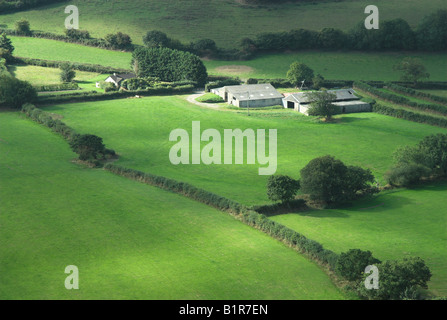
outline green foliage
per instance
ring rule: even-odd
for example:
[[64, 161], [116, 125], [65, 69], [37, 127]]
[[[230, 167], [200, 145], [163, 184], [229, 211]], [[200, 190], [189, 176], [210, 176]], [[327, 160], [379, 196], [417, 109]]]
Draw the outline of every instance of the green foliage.
[[144, 37], [143, 38], [143, 43], [144, 43], [146, 47], [150, 48], [167, 47], [170, 42], [170, 40], [167, 35], [163, 32], [156, 30], [151, 30], [153, 31], [148, 31]]
[[301, 82], [305, 80], [310, 81], [314, 78], [314, 74], [313, 70], [303, 63], [295, 62], [291, 64], [289, 69], [287, 73], [287, 78], [294, 86], [298, 86]]
[[335, 270], [339, 275], [345, 278], [350, 281], [357, 281], [362, 279], [364, 271], [367, 266], [376, 264], [381, 263], [381, 261], [373, 257], [371, 251], [363, 251], [359, 249], [351, 249], [346, 252], [341, 253], [338, 260], [336, 265]]
[[437, 126], [447, 128], [447, 119], [416, 113], [402, 109], [397, 109], [390, 107], [378, 104], [374, 104], [372, 107], [373, 112], [394, 117], [403, 119], [415, 122], [423, 123]]
[[79, 159], [81, 160], [104, 159], [105, 147], [101, 138], [95, 135], [85, 134], [81, 135], [77, 134], [77, 135], [73, 136], [69, 142], [70, 146], [75, 153], [79, 154]]
[[374, 182], [374, 177], [369, 169], [363, 169], [359, 167], [351, 166], [347, 167], [344, 163], [329, 155], [327, 156], [319, 157], [312, 160], [301, 170], [301, 191], [309, 195], [312, 200], [323, 201], [327, 203], [340, 203], [355, 199], [361, 195], [369, 194], [377, 192], [377, 189], [369, 185]]
[[100, 81], [99, 84], [100, 88], [104, 90], [105, 90], [105, 92], [117, 91], [117, 88], [113, 83], [104, 81]]
[[218, 95], [211, 93], [207, 93], [203, 95], [197, 98], [196, 97], [196, 101], [206, 103], [221, 103], [225, 101]]
[[45, 92], [58, 91], [75, 90], [79, 89], [79, 85], [75, 82], [69, 82], [71, 83], [53, 84], [42, 85], [36, 86], [34, 84], [34, 88], [35, 88], [37, 92]]
[[323, 76], [319, 74], [313, 78], [312, 81], [312, 85], [314, 89], [318, 90], [324, 86], [325, 84], [325, 80]]
[[12, 44], [12, 41], [8, 38], [4, 32], [0, 34], [0, 58], [3, 58], [8, 62], [12, 60], [12, 55], [15, 48], [14, 47]]
[[429, 78], [430, 74], [426, 70], [425, 66], [423, 65], [421, 60], [417, 58], [405, 58], [398, 64], [394, 68], [399, 71], [403, 73], [401, 77], [402, 81], [408, 81], [412, 82], [416, 85], [418, 81], [422, 79]]
[[21, 108], [22, 105], [26, 103], [31, 103], [35, 101], [37, 97], [36, 91], [29, 82], [23, 81], [17, 79], [7, 74], [2, 74], [4, 75], [0, 75], [0, 105], [4, 105], [8, 107], [17, 108]]
[[310, 92], [306, 94], [311, 102], [311, 106], [308, 111], [308, 115], [325, 117], [326, 120], [331, 120], [332, 116], [340, 112], [340, 108], [332, 103], [336, 99], [336, 95], [327, 91], [326, 89], [322, 91]]
[[60, 78], [62, 82], [67, 83], [71, 82], [75, 77], [76, 76], [76, 72], [74, 71], [72, 66], [68, 63], [63, 63], [65, 64], [61, 64], [60, 67], [61, 71]]
[[85, 30], [73, 29], [66, 29], [65, 32], [66, 36], [69, 38], [76, 40], [80, 40], [89, 39], [91, 38], [90, 35], [89, 31]]
[[132, 41], [129, 35], [125, 34], [121, 32], [117, 32], [116, 34], [110, 34], [106, 35], [105, 40], [110, 48], [117, 49], [126, 50], [130, 50], [133, 48]]
[[31, 33], [30, 24], [28, 20], [24, 19], [19, 19], [21, 20], [16, 21], [15, 25], [15, 29], [19, 34], [26, 35], [30, 35]]
[[394, 167], [388, 171], [385, 175], [385, 179], [390, 185], [406, 187], [409, 187], [416, 184], [420, 182], [422, 178], [430, 175], [431, 171], [430, 169], [423, 165], [414, 163], [409, 163], [407, 164], [400, 164]]
[[447, 49], [447, 10], [439, 10], [434, 13], [427, 16], [423, 19], [416, 30], [418, 46], [420, 50], [434, 51], [438, 51]]
[[401, 147], [396, 150], [394, 157], [396, 164], [387, 174], [386, 177], [387, 181], [391, 184], [401, 186], [409, 186], [418, 182], [422, 179], [434, 175], [447, 177], [447, 134], [437, 134], [433, 135], [427, 136], [414, 147]]
[[424, 92], [418, 91], [415, 90], [410, 88], [401, 86], [393, 83], [387, 83], [386, 85], [390, 90], [407, 95], [414, 97], [426, 99], [444, 104], [447, 104], [447, 97], [443, 97]]
[[208, 92], [212, 89], [221, 87], [226, 86], [237, 85], [241, 84], [241, 83], [240, 79], [223, 79], [225, 80], [220, 80], [207, 83], [205, 86], [205, 91]]
[[192, 53], [166, 48], [154, 48], [137, 48], [133, 53], [132, 63], [135, 67], [136, 71], [138, 77], [157, 77], [164, 81], [177, 81], [188, 80], [197, 82], [200, 85], [204, 85], [208, 76], [204, 65], [198, 56], [191, 54]]
[[359, 284], [359, 293], [366, 298], [377, 300], [396, 300], [409, 298], [414, 298], [416, 288], [427, 288], [427, 283], [430, 279], [432, 275], [430, 269], [426, 266], [425, 261], [418, 257], [413, 257], [409, 258], [405, 258], [399, 261], [386, 261], [377, 265], [379, 272], [379, 289], [366, 289], [362, 280]]
[[275, 201], [281, 201], [282, 203], [287, 202], [293, 199], [298, 191], [300, 187], [299, 181], [295, 180], [288, 176], [284, 175], [273, 175], [269, 177], [267, 184], [267, 195], [270, 200]]
[[[432, 104], [424, 104], [412, 101], [405, 97], [400, 96], [390, 93], [382, 91], [366, 83], [358, 81], [354, 83], [354, 87], [360, 88], [360, 89], [368, 92], [375, 96], [376, 96], [399, 105], [408, 106], [423, 111], [434, 111], [442, 114], [447, 116], [447, 106], [438, 105]], [[396, 110], [396, 113], [400, 113], [404, 114], [409, 113], [405, 116], [410, 116], [411, 112], [405, 110]], [[438, 119], [442, 122], [443, 119]], [[425, 115], [420, 115], [423, 117]], [[429, 118], [430, 118], [430, 116], [426, 116]]]

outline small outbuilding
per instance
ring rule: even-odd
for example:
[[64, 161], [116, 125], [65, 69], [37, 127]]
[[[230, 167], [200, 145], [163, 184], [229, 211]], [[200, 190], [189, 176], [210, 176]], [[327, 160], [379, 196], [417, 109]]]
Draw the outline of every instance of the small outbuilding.
[[268, 84], [258, 84], [242, 85], [228, 86], [212, 89], [209, 91], [220, 96], [229, 104], [239, 107], [248, 107], [252, 108], [273, 106], [278, 105], [282, 105], [282, 99], [285, 97], [275, 89], [271, 84], [267, 83]]
[[[371, 112], [372, 108], [368, 103], [361, 101], [359, 97], [355, 93], [354, 89], [340, 89], [338, 90], [328, 90], [328, 92], [335, 94], [336, 98], [333, 104], [340, 107], [340, 113]], [[311, 102], [307, 96], [307, 92], [301, 92], [299, 93], [292, 94], [283, 99], [283, 104], [284, 108], [293, 109], [301, 113], [308, 115], [308, 110], [311, 106]]]
[[125, 80], [137, 77], [136, 76], [136, 75], [131, 73], [125, 74], [118, 74], [114, 73], [114, 74], [109, 76], [105, 81], [105, 82], [109, 82], [114, 84], [115, 86], [119, 88], [124, 80]]

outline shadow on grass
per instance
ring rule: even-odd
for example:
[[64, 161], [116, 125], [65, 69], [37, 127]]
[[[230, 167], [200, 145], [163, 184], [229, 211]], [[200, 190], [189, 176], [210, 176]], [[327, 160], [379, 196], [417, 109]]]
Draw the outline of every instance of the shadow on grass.
[[349, 123], [361, 121], [370, 120], [370, 118], [351, 117], [341, 117], [336, 119], [340, 122], [338, 123]]
[[16, 77], [17, 66], [13, 65], [8, 65], [7, 68], [10, 74], [14, 77]]

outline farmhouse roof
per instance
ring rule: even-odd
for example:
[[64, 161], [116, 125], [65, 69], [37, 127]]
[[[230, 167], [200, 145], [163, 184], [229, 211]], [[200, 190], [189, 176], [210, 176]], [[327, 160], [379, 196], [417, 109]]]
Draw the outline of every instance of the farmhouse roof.
[[114, 73], [114, 74], [109, 76], [114, 82], [119, 83], [124, 80], [134, 78], [136, 77], [136, 75], [132, 73], [122, 74], [118, 74]]
[[283, 95], [276, 90], [271, 84], [268, 83], [264, 84], [258, 84], [242, 85], [228, 86], [224, 87], [225, 91], [232, 94], [234, 97], [240, 101], [255, 100], [275, 99], [279, 98], [283, 98]]
[[[329, 93], [333, 93], [337, 95], [336, 96], [335, 102], [345, 101], [358, 100], [360, 99], [355, 95], [355, 91], [352, 89], [339, 89], [337, 90], [328, 90]], [[307, 92], [300, 92], [298, 93], [292, 94], [285, 98], [287, 102], [288, 101], [293, 101], [293, 100], [301, 104], [305, 104], [310, 102], [310, 101], [307, 95]]]

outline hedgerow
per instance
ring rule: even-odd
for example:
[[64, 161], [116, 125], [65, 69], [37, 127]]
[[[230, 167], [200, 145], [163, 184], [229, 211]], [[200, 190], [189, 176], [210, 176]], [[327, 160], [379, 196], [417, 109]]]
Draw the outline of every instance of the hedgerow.
[[368, 92], [375, 96], [383, 99], [390, 102], [405, 106], [407, 106], [423, 111], [433, 111], [447, 116], [447, 106], [436, 105], [432, 104], [424, 104], [412, 101], [405, 97], [400, 96], [390, 93], [381, 91], [374, 87], [364, 82], [358, 81], [354, 83], [354, 87], [356, 87], [360, 89]]
[[404, 94], [414, 97], [426, 98], [433, 101], [443, 103], [443, 104], [447, 103], [447, 97], [443, 97], [430, 94], [431, 93], [426, 93], [414, 90], [414, 89], [397, 85], [398, 84], [388, 83], [387, 82], [386, 86], [393, 91]]
[[97, 91], [77, 93], [71, 93], [56, 95], [39, 96], [38, 101], [39, 104], [56, 104], [70, 102], [76, 102], [97, 101], [117, 99], [129, 97], [133, 97], [139, 95], [150, 96], [154, 95], [175, 94], [192, 92], [194, 89], [194, 85], [187, 85], [173, 86], [162, 86], [150, 88], [144, 90], [126, 91], [125, 90], [102, 93], [95, 92]]
[[[127, 69], [123, 69], [93, 64], [90, 64], [74, 62], [71, 65], [73, 69], [81, 71], [101, 73], [107, 74], [110, 73], [131, 73], [132, 71]], [[54, 68], [58, 68], [67, 61], [58, 61], [39, 59], [35, 59], [19, 57], [14, 57], [16, 64], [21, 64], [37, 66]]]

